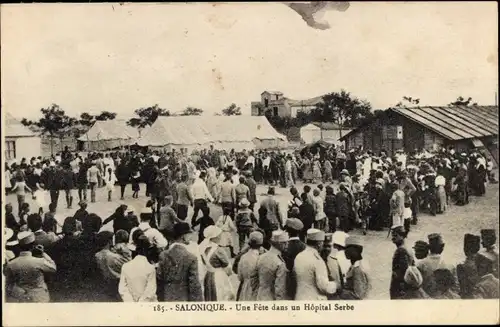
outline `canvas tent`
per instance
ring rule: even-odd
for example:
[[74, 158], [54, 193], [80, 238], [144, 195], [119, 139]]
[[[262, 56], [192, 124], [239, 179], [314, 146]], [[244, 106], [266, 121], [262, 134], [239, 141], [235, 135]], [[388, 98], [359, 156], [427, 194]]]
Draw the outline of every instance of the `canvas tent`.
[[286, 137], [280, 134], [273, 128], [265, 117], [261, 116], [172, 116], [168, 117], [159, 117], [153, 125], [146, 131], [142, 135], [138, 142], [139, 146], [146, 146], [154, 148], [179, 149], [185, 149], [190, 150], [207, 148], [211, 145], [218, 149], [234, 149], [238, 151], [245, 149], [266, 148], [278, 148], [286, 145]]
[[126, 120], [114, 119], [116, 120], [96, 121], [92, 127], [82, 136], [77, 140], [81, 142], [80, 150], [89, 151], [101, 151], [108, 150], [125, 146], [129, 146], [136, 143], [139, 136], [139, 132], [137, 128], [126, 125]]

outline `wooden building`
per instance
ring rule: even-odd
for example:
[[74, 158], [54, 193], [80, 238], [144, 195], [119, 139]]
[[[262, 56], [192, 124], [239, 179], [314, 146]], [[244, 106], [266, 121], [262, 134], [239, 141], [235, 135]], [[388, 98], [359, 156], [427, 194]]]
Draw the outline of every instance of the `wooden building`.
[[443, 147], [454, 146], [456, 151], [487, 150], [498, 164], [498, 106], [448, 106], [440, 107], [391, 108], [386, 110], [371, 121], [344, 135], [341, 140], [345, 141], [347, 149], [362, 147], [377, 152], [384, 150], [390, 154], [399, 149], [403, 149], [408, 152], [424, 148], [428, 151], [436, 151]]

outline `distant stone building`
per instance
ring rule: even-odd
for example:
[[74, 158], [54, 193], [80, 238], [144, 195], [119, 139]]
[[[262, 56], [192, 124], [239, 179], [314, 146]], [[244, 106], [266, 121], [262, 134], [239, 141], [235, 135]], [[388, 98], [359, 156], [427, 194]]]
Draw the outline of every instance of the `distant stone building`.
[[271, 116], [288, 117], [295, 118], [298, 112], [310, 112], [311, 110], [316, 108], [317, 104], [322, 103], [322, 96], [315, 97], [310, 99], [300, 100], [293, 100], [283, 96], [283, 92], [273, 91], [266, 91], [262, 92], [260, 101], [252, 102], [251, 105], [251, 116], [263, 116], [269, 109]]

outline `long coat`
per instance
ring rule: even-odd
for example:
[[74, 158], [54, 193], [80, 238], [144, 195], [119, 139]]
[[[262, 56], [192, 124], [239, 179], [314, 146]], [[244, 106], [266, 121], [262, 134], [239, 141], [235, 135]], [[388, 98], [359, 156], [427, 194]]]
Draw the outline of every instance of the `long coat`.
[[163, 301], [170, 302], [203, 301], [203, 295], [201, 285], [198, 276], [198, 259], [192, 254], [181, 244], [174, 244], [172, 247], [162, 252], [159, 257], [159, 262], [157, 272], [159, 283], [158, 287], [162, 288]]
[[238, 278], [241, 284], [240, 289], [237, 300], [240, 301], [256, 301], [257, 297], [257, 293], [259, 285], [258, 280], [257, 262], [260, 254], [258, 249], [251, 249], [244, 254], [241, 258], [239, 262], [237, 271], [238, 273]]
[[316, 249], [307, 246], [305, 250], [298, 254], [295, 260], [294, 269], [297, 281], [297, 289], [295, 297], [295, 300], [327, 300], [327, 294], [334, 294], [337, 288], [336, 283], [329, 281], [327, 269], [326, 265]]
[[259, 256], [256, 267], [258, 276], [258, 282], [257, 301], [267, 301], [286, 300], [286, 289], [287, 271], [284, 259], [278, 251], [272, 248], [271, 250]]
[[287, 282], [287, 287], [288, 295], [290, 299], [295, 299], [296, 289], [297, 285], [296, 278], [294, 271], [294, 262], [297, 255], [306, 249], [306, 244], [299, 239], [291, 239], [288, 243], [287, 248], [283, 254], [283, 258], [284, 258], [286, 266], [289, 272]]
[[460, 290], [460, 295], [462, 299], [472, 299], [472, 292], [479, 278], [475, 261], [475, 255], [469, 257], [462, 263], [457, 265], [457, 277], [459, 282]]

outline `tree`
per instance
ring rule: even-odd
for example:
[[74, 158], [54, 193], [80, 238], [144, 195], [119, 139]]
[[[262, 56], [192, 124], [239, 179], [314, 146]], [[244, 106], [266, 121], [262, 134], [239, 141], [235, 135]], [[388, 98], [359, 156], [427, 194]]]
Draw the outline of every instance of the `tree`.
[[202, 114], [203, 112], [203, 110], [198, 108], [192, 107], [188, 107], [185, 109], [179, 114], [182, 116], [198, 116]]
[[36, 122], [31, 121], [24, 118], [21, 122], [24, 126], [29, 126], [33, 125], [39, 128], [43, 134], [47, 134], [50, 136], [51, 152], [53, 156], [53, 138], [56, 137], [60, 138], [78, 121], [74, 118], [70, 117], [66, 115], [64, 110], [60, 108], [57, 104], [53, 104], [46, 108], [41, 108], [42, 117]]
[[103, 111], [98, 115], [92, 115], [88, 113], [85, 112], [80, 115], [80, 120], [79, 118], [78, 123], [82, 125], [87, 127], [91, 126], [97, 121], [103, 121], [112, 120], [116, 118], [117, 114], [112, 112], [107, 111]]
[[117, 114], [112, 112], [106, 111], [102, 111], [99, 115], [95, 116], [94, 115], [95, 120], [100, 121], [114, 120], [116, 118]]
[[469, 97], [466, 99], [461, 96], [459, 96], [455, 101], [450, 103], [449, 106], [467, 106], [471, 105], [473, 106], [477, 106], [477, 104], [476, 102], [472, 102], [472, 98], [470, 97]]
[[409, 107], [418, 106], [420, 102], [420, 99], [406, 96], [403, 96], [402, 100], [395, 105], [395, 108], [405, 108]]
[[235, 105], [237, 104], [232, 103], [230, 106], [222, 110], [222, 115], [227, 116], [237, 115], [241, 115], [241, 108], [237, 106]]
[[369, 119], [374, 115], [371, 111], [371, 104], [367, 101], [352, 97], [350, 93], [342, 89], [341, 92], [334, 92], [326, 94], [322, 97], [323, 101], [317, 105], [317, 108], [311, 111], [311, 115], [312, 121], [329, 122], [337, 123], [342, 128], [343, 126], [350, 127], [355, 127], [357, 126], [367, 119]]
[[140, 108], [134, 111], [138, 118], [131, 118], [128, 122], [127, 120], [127, 125], [134, 127], [143, 128], [151, 125], [156, 121], [159, 116], [170, 116], [170, 112], [167, 110], [159, 107], [157, 103], [156, 105], [144, 108]]
[[36, 125], [34, 124], [36, 123], [31, 120], [29, 120], [25, 118], [24, 117], [21, 121], [21, 124], [28, 127], [34, 125]]

